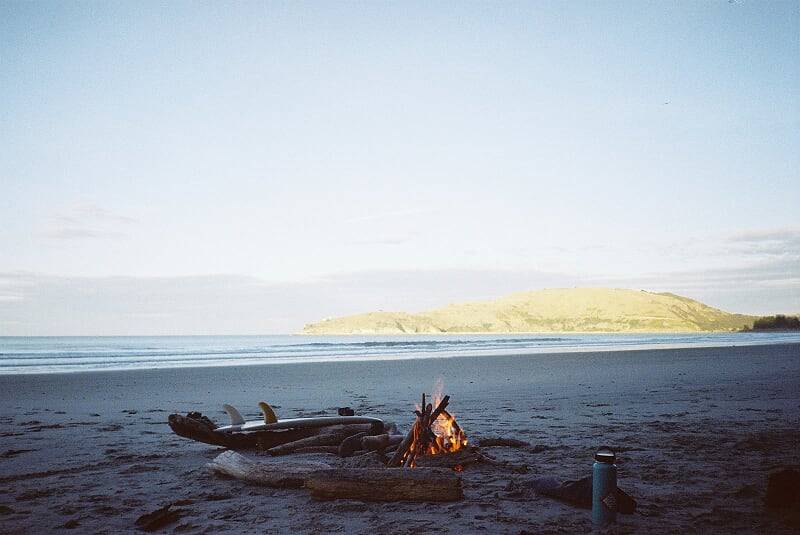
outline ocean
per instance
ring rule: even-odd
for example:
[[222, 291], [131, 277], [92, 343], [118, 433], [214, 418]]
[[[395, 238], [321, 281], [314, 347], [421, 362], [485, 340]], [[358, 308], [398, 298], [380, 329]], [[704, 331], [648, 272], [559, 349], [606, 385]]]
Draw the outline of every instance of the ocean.
[[626, 334], [415, 335], [411, 336], [313, 336], [291, 335], [239, 336], [130, 336], [108, 337], [0, 337], [0, 375], [78, 372], [113, 370], [197, 367], [320, 362], [444, 358], [458, 356], [506, 355], [541, 353], [563, 353], [697, 347], [726, 347], [800, 342], [800, 333]]

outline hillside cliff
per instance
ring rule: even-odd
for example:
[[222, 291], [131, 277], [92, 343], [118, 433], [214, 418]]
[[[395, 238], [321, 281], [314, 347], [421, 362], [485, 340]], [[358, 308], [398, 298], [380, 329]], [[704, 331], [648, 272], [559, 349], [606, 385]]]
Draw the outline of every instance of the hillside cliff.
[[752, 324], [755, 317], [725, 312], [688, 298], [669, 293], [657, 293], [626, 289], [576, 288], [539, 290], [514, 294], [490, 301], [466, 302], [416, 314], [401, 312], [374, 312], [324, 320], [304, 326], [304, 334], [402, 334], [425, 333], [493, 333], [542, 332], [700, 332], [737, 330]]

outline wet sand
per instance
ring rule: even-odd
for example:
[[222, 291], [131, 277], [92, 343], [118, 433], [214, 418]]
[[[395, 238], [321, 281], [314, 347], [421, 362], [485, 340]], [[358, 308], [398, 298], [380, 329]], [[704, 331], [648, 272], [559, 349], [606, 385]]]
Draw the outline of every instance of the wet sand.
[[[36, 533], [69, 529], [83, 533], [133, 532], [136, 517], [168, 503], [181, 501], [184, 517], [161, 531], [172, 533], [538, 533], [591, 531], [590, 512], [535, 494], [529, 481], [543, 474], [571, 480], [590, 474], [593, 448], [605, 443], [617, 447], [620, 486], [640, 502], [636, 515], [620, 517], [617, 532], [792, 533], [798, 529], [796, 515], [766, 513], [762, 505], [769, 471], [800, 462], [800, 344], [745, 347], [334, 363], [14, 376], [0, 376], [0, 533]], [[441, 377], [452, 399], [450, 407], [469, 437], [501, 436], [529, 441], [531, 448], [491, 448], [486, 451], [497, 458], [530, 466], [529, 474], [517, 474], [486, 466], [468, 467], [464, 473], [465, 500], [449, 504], [376, 504], [351, 501], [315, 502], [303, 491], [258, 488], [211, 475], [204, 465], [223, 450], [173, 436], [165, 421], [170, 412], [201, 411], [222, 424], [224, 401], [238, 406], [246, 416], [258, 417], [257, 400], [269, 401], [281, 417], [335, 413], [338, 406], [351, 406], [360, 414], [382, 417], [408, 430], [414, 402]]]

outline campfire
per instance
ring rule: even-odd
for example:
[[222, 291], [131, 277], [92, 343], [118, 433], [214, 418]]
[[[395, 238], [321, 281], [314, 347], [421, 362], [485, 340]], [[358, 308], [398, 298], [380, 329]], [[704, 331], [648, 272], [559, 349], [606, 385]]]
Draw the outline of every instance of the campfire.
[[[501, 437], [479, 437], [480, 447], [468, 442], [466, 435], [453, 414], [447, 410], [451, 397], [435, 392], [431, 399], [424, 393], [414, 412], [416, 418], [407, 434], [398, 434], [396, 424], [371, 417], [369, 422], [337, 422], [321, 427], [303, 427], [220, 432], [213, 421], [199, 413], [171, 414], [168, 421], [173, 431], [180, 436], [234, 450], [257, 450], [267, 454], [256, 460], [232, 451], [222, 452], [209, 466], [215, 472], [262, 485], [279, 488], [307, 488], [316, 499], [358, 499], [370, 501], [455, 501], [463, 498], [461, 475], [453, 472], [461, 472], [471, 465], [482, 464], [490, 469], [525, 473], [528, 467], [494, 459], [480, 450], [492, 446], [527, 447], [527, 442]], [[292, 454], [326, 454], [334, 456], [328, 460], [319, 457], [284, 460], [283, 456]], [[417, 468], [411, 471], [384, 468]]]
[[416, 406], [415, 414], [416, 418], [408, 434], [389, 461], [388, 466], [402, 466], [412, 468], [417, 466], [417, 461], [420, 457], [425, 456], [449, 453], [454, 453], [467, 446], [468, 442], [466, 436], [453, 415], [446, 410], [450, 398], [446, 395], [442, 397], [435, 395], [433, 403], [426, 403], [426, 396], [423, 392], [421, 404]]

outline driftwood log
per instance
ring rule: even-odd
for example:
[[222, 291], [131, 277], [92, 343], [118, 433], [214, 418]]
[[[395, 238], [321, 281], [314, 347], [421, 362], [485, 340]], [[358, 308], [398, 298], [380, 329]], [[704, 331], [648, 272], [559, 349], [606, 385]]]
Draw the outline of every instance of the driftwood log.
[[217, 425], [207, 417], [198, 412], [191, 412], [184, 416], [175, 413], [168, 417], [168, 423], [173, 432], [180, 436], [208, 444], [234, 449], [269, 449], [287, 443], [317, 435], [321, 431], [317, 429], [298, 429], [267, 431], [258, 431], [250, 433], [220, 433], [215, 431]]
[[339, 444], [338, 455], [341, 457], [351, 457], [355, 452], [360, 450], [361, 448], [362, 439], [366, 437], [368, 433], [362, 432], [346, 438]]
[[236, 478], [251, 484], [279, 488], [308, 488], [313, 498], [324, 500], [337, 499], [352, 499], [364, 501], [391, 501], [436, 502], [455, 501], [463, 498], [461, 478], [451, 471], [439, 469], [393, 470], [382, 468], [363, 468], [351, 467], [334, 469], [328, 463], [304, 460], [288, 460], [265, 457], [255, 460], [233, 451], [226, 451], [216, 457], [208, 466], [215, 473]]
[[361, 444], [362, 449], [366, 451], [383, 451], [388, 449], [393, 446], [397, 446], [405, 438], [401, 435], [380, 434], [382, 435], [371, 436], [367, 436], [362, 439]]
[[296, 454], [315, 453], [322, 453], [329, 454], [338, 455], [339, 448], [335, 446], [314, 446], [312, 447], [307, 447], [298, 449], [292, 452]]
[[347, 435], [336, 433], [329, 433], [327, 434], [321, 434], [284, 444], [268, 449], [267, 453], [274, 456], [285, 455], [293, 453], [298, 450], [311, 447], [328, 446], [336, 446], [338, 451], [339, 444], [347, 437]]
[[332, 468], [329, 464], [317, 461], [301, 460], [279, 460], [266, 457], [256, 460], [250, 458], [233, 451], [226, 451], [219, 455], [209, 463], [208, 467], [212, 472], [235, 478], [251, 484], [276, 488], [301, 488], [311, 473]]
[[375, 434], [382, 434], [384, 429], [383, 425], [375, 426], [371, 424], [353, 424], [325, 427], [318, 430], [320, 434], [266, 449], [270, 455], [284, 455], [297, 452], [297, 450], [313, 447], [329, 447], [336, 446], [337, 452], [341, 454], [341, 444], [348, 441], [352, 437], [358, 436], [357, 444], [360, 446], [360, 438]]
[[463, 498], [462, 482], [460, 477], [448, 470], [426, 469], [407, 470], [375, 469], [366, 468], [360, 469], [349, 468], [328, 470], [311, 473], [304, 486], [309, 489], [313, 498], [322, 500], [343, 499], [354, 499], [364, 501], [394, 502], [399, 501], [422, 502], [443, 502], [456, 501]]

